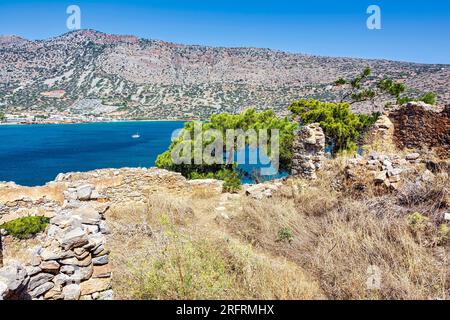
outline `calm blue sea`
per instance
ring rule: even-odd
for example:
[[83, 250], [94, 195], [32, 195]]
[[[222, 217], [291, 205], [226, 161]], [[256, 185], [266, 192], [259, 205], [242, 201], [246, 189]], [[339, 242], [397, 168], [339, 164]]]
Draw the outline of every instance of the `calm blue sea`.
[[[59, 172], [86, 171], [103, 168], [138, 167], [148, 167], [153, 166], [157, 156], [166, 150], [170, 143], [172, 132], [184, 126], [183, 122], [177, 121], [163, 122], [131, 122], [97, 123], [65, 125], [27, 125], [0, 126], [0, 181], [14, 181], [19, 184], [30, 186], [41, 185], [54, 179]], [[131, 137], [134, 133], [140, 133], [141, 139], [135, 139]]]
[[[172, 135], [174, 131], [183, 127], [184, 123], [179, 121], [165, 121], [161, 122], [127, 122], [99, 123], [64, 125], [22, 125], [0, 126], [0, 181], [13, 181], [19, 184], [29, 186], [42, 185], [49, 181], [54, 180], [57, 174], [66, 172], [83, 171], [105, 168], [138, 167], [149, 167], [153, 166], [158, 155], [165, 151], [170, 144]], [[255, 168], [263, 167], [256, 165], [244, 165], [240, 168], [251, 174], [242, 176], [242, 180], [245, 184], [254, 182], [252, 174]], [[277, 178], [288, 175], [282, 173], [264, 179]], [[134, 133], [139, 133], [141, 137], [137, 140], [131, 137]]]

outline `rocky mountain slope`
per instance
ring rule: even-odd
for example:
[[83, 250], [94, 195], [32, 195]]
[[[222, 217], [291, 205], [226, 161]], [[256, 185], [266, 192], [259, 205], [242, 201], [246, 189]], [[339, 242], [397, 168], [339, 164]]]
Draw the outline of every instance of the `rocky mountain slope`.
[[[14, 36], [0, 36], [0, 108], [7, 112], [24, 111], [40, 114], [65, 111], [69, 114], [91, 114], [115, 117], [145, 117], [159, 119], [197, 117], [205, 117], [217, 112], [236, 112], [250, 106], [260, 109], [273, 108], [281, 114], [294, 99], [311, 97], [333, 100], [340, 96], [338, 89], [330, 85], [338, 78], [355, 75], [368, 65], [374, 70], [373, 81], [380, 77], [388, 76], [405, 82], [412, 92], [417, 94], [427, 91], [436, 91], [439, 104], [450, 102], [450, 94], [447, 89], [450, 85], [450, 65], [429, 65], [379, 60], [321, 57], [254, 48], [218, 48], [190, 45], [183, 45], [154, 40], [141, 39], [133, 36], [110, 35], [91, 30], [80, 30], [46, 40], [30, 41]], [[368, 111], [365, 105], [355, 107], [360, 111]]]

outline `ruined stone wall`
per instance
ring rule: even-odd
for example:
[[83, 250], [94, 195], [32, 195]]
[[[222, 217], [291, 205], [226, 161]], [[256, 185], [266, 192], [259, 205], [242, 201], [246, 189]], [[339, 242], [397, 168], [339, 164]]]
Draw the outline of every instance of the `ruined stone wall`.
[[291, 172], [292, 176], [295, 176], [310, 179], [314, 179], [316, 176], [316, 171], [321, 168], [324, 160], [325, 142], [325, 136], [322, 129], [319, 124], [315, 123], [307, 126], [303, 126], [294, 133], [292, 167]]
[[181, 174], [157, 168], [124, 168], [120, 169], [102, 169], [93, 171], [59, 174], [55, 180], [44, 186], [34, 187], [26, 187], [17, 185], [13, 183], [0, 183], [0, 225], [9, 221], [28, 216], [38, 216], [53, 217], [58, 209], [63, 203], [68, 191], [81, 184], [89, 184], [113, 203], [140, 202], [145, 202], [150, 193], [159, 191], [180, 193], [189, 193], [194, 184], [201, 186], [201, 181], [187, 181]]
[[450, 105], [440, 108], [427, 105], [423, 103], [415, 102], [408, 104], [390, 112], [389, 117], [394, 125], [394, 140], [397, 146], [402, 149], [404, 148], [428, 150], [434, 149], [437, 154], [444, 158], [450, 158]]
[[62, 299], [66, 300], [91, 299], [113, 299], [113, 293], [111, 287], [111, 271], [109, 267], [109, 251], [106, 245], [106, 238], [107, 228], [103, 215], [110, 205], [95, 189], [92, 185], [70, 185], [64, 193], [64, 203], [57, 209], [46, 230], [46, 238], [42, 245], [34, 249], [30, 264], [23, 264], [15, 261], [0, 269], [0, 299], [34, 299], [43, 300]]
[[10, 183], [0, 183], [0, 224], [19, 218], [29, 216], [45, 216], [51, 218], [50, 223], [46, 230], [45, 240], [33, 253], [32, 262], [28, 264], [14, 262], [0, 269], [0, 299], [112, 299], [111, 279], [112, 275], [109, 266], [109, 254], [105, 236], [108, 232], [104, 217], [111, 204], [145, 203], [152, 192], [184, 194], [205, 190], [219, 194], [222, 192], [222, 182], [215, 180], [201, 180], [187, 181], [181, 174], [156, 168], [123, 168], [121, 169], [104, 169], [87, 172], [61, 174], [52, 182], [40, 187], [25, 187]]

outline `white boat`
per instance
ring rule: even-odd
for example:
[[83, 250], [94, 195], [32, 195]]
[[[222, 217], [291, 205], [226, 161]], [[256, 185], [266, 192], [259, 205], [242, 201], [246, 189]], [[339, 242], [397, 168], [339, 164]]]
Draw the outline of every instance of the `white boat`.
[[133, 137], [131, 138], [135, 139], [139, 139], [140, 137], [139, 133], [137, 133], [131, 136]]

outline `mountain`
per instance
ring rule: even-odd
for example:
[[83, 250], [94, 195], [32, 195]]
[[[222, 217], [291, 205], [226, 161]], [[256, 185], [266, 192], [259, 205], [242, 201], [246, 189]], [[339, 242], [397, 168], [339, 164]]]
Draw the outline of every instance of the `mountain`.
[[[166, 119], [170, 118], [205, 117], [218, 112], [236, 112], [251, 106], [261, 109], [272, 108], [282, 115], [292, 100], [309, 97], [333, 100], [339, 98], [339, 89], [330, 85], [339, 77], [354, 76], [370, 65], [374, 72], [374, 80], [386, 76], [403, 81], [415, 95], [431, 90], [437, 93], [439, 103], [450, 103], [450, 65], [431, 65], [380, 60], [323, 57], [255, 48], [228, 48], [178, 44], [123, 35], [111, 35], [92, 30], [79, 30], [45, 40], [30, 41], [16, 36], [0, 36], [0, 108], [7, 112], [25, 111], [37, 114], [42, 113], [90, 114], [114, 117]], [[368, 111], [365, 105], [356, 106], [356, 111]]]

